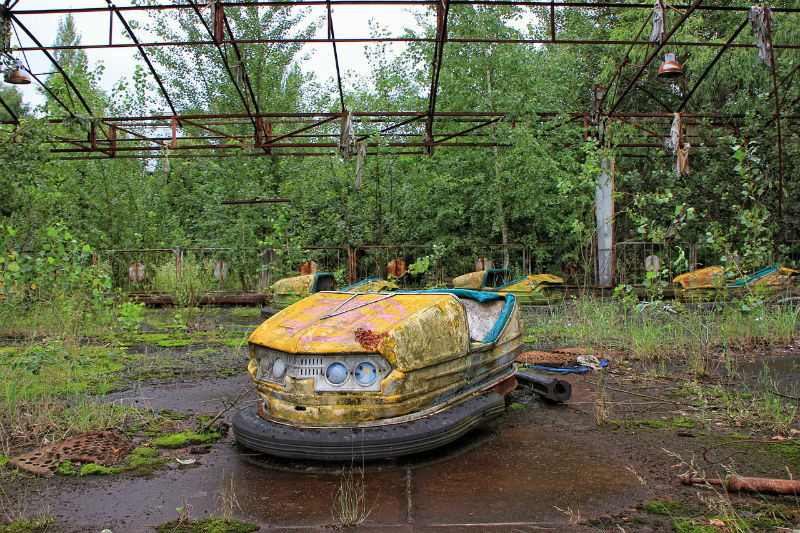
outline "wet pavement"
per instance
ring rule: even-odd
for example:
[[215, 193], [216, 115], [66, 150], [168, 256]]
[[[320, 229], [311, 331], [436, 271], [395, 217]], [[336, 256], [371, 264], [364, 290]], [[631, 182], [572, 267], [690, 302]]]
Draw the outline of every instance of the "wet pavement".
[[[477, 530], [522, 531], [563, 528], [569, 520], [569, 509], [592, 515], [622, 509], [640, 489], [638, 481], [624, 466], [603, 456], [603, 451], [554, 433], [510, 423], [505, 417], [493, 426], [480, 428], [444, 449], [404, 460], [364, 465], [365, 502], [372, 510], [361, 529], [379, 531]], [[230, 435], [215, 444], [210, 454], [197, 456], [199, 467], [164, 471], [151, 478], [83, 479], [78, 486], [45, 489], [43, 499], [50, 507], [58, 523], [78, 530], [95, 531], [107, 527], [117, 533], [142, 531], [177, 517], [177, 508], [184, 508], [195, 518], [220, 515], [221, 493], [228, 490], [233, 478], [238, 518], [261, 525], [265, 530], [317, 530], [339, 523], [331, 508], [342, 481], [342, 470], [353, 471], [355, 480], [360, 480], [361, 464], [328, 466], [271, 459], [239, 447]], [[222, 404], [220, 399], [233, 397], [250, 384], [246, 374], [195, 385], [158, 384], [109, 396], [108, 400], [140, 407], [146, 402], [152, 409], [169, 409], [179, 412], [216, 413]]]
[[[233, 479], [235, 499], [234, 517], [260, 525], [263, 530], [323, 530], [340, 523], [332, 508], [345, 473], [352, 472], [354, 481], [363, 481], [366, 506], [371, 512], [358, 531], [525, 531], [568, 529], [572, 511], [588, 516], [617, 512], [627, 507], [642, 491], [639, 481], [617, 460], [606, 457], [601, 447], [576, 438], [571, 430], [544, 428], [508, 414], [492, 425], [481, 427], [442, 449], [398, 461], [339, 465], [286, 461], [251, 452], [237, 445], [231, 434], [215, 443], [209, 454], [195, 456], [198, 466], [177, 470], [177, 463], [151, 477], [81, 478], [74, 482], [43, 487], [39, 500], [49, 507], [61, 531], [98, 531], [106, 527], [117, 533], [146, 531], [179, 515], [178, 507], [193, 518], [219, 517]], [[258, 400], [249, 375], [244, 373], [231, 377], [145, 385], [105, 396], [104, 401], [143, 409], [166, 410], [192, 415], [215, 414], [245, 390], [239, 406]], [[233, 316], [223, 310], [213, 320], [221, 327], [260, 324], [260, 318]], [[233, 410], [223, 417], [230, 422]]]

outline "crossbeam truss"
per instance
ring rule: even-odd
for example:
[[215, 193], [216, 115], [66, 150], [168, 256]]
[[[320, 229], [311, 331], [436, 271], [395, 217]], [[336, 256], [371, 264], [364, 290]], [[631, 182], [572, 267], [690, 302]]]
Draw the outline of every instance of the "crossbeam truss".
[[[656, 45], [640, 38], [642, 30], [631, 40], [560, 39], [555, 27], [556, 10], [584, 9], [637, 10], [649, 17], [653, 3], [597, 2], [541, 0], [210, 0], [186, 0], [176, 3], [154, 3], [136, 6], [117, 6], [110, 0], [98, 0], [98, 7], [74, 8], [16, 9], [19, 0], [5, 0], [0, 7], [0, 17], [9, 20], [28, 38], [15, 50], [22, 54], [43, 53], [76, 96], [83, 109], [73, 108], [57, 97], [39, 76], [25, 68], [70, 118], [49, 118], [49, 122], [57, 123], [85, 117], [86, 137], [57, 137], [49, 139], [55, 153], [66, 159], [262, 156], [327, 156], [337, 153], [340, 113], [263, 113], [245, 68], [240, 47], [254, 44], [329, 43], [333, 46], [341, 107], [345, 112], [345, 96], [336, 45], [343, 43], [427, 42], [433, 45], [428, 103], [426, 111], [392, 112], [352, 112], [357, 140], [366, 144], [367, 150], [405, 154], [429, 154], [439, 147], [496, 147], [487, 128], [505, 119], [515, 124], [526, 119], [499, 112], [442, 112], [435, 109], [445, 44], [479, 43], [549, 45], [612, 45], [628, 47], [625, 56], [602, 94], [595, 112], [555, 112], [546, 110], [537, 114], [537, 122], [576, 123], [582, 126], [585, 138], [598, 135], [597, 124], [625, 124], [641, 137], [613, 143], [617, 147], [661, 147], [675, 111], [683, 111], [700, 83], [728, 49], [757, 47], [753, 39], [737, 38], [746, 25], [749, 6], [707, 5], [701, 0], [692, 0], [691, 4], [670, 6], [681, 15], [668, 30], [664, 39]], [[89, 50], [137, 47], [171, 114], [135, 117], [98, 117], [52, 53], [61, 50]], [[147, 51], [156, 47], [214, 46], [246, 113], [183, 115], [176, 107]], [[659, 113], [626, 113], [621, 106], [631, 91], [647, 89], [636, 83], [667, 43], [672, 47], [709, 47], [718, 51], [676, 108]], [[513, 6], [539, 9], [549, 14], [550, 34], [547, 39], [461, 38], [448, 35], [447, 24], [450, 9], [465, 6]], [[336, 6], [399, 6], [429, 8], [436, 16], [435, 35], [431, 38], [387, 37], [336, 38], [332, 13]], [[252, 7], [321, 8], [327, 21], [327, 37], [242, 39], [236, 36], [227, 19], [226, 9]], [[121, 24], [131, 42], [114, 42], [111, 33], [107, 44], [45, 45], [25, 24], [30, 17], [105, 12]], [[126, 17], [133, 12], [186, 10], [194, 14], [205, 31], [205, 37], [192, 41], [139, 41]], [[739, 12], [743, 16], [724, 41], [668, 41], [671, 36], [696, 12]], [[775, 113], [765, 125], [777, 124], [780, 157], [781, 127], [800, 138], [800, 115], [791, 114], [800, 99], [781, 105], [781, 95], [791, 84], [799, 64], [779, 82], [775, 73], [775, 51], [800, 49], [800, 43], [771, 43], [773, 89], [769, 96], [775, 99]], [[724, 128], [738, 131], [744, 116], [709, 113], [683, 113], [684, 124], [696, 126], [692, 147], [702, 145], [699, 132], [701, 128]], [[631, 77], [623, 75], [623, 68], [633, 47], [648, 47], [646, 58]], [[800, 12], [800, 7], [772, 8], [774, 17]], [[1, 98], [0, 101], [12, 118], [0, 122], [13, 125], [20, 121]]]

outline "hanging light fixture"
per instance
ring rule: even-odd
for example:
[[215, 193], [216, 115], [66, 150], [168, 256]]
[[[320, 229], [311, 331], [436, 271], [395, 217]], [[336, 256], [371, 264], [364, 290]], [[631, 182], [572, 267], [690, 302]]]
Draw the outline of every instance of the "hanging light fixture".
[[9, 84], [20, 85], [30, 84], [31, 82], [30, 77], [22, 70], [22, 66], [18, 60], [14, 60], [9, 68], [8, 67], [4, 74], [4, 81]]
[[672, 79], [681, 77], [683, 74], [682, 68], [680, 64], [677, 60], [675, 54], [671, 53], [666, 53], [663, 62], [658, 71], [658, 77], [664, 79]]

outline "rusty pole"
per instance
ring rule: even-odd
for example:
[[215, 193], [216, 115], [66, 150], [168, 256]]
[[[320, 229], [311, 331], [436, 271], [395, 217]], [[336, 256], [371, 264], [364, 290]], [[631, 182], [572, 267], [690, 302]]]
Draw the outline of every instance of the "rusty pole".
[[791, 480], [751, 477], [743, 477], [731, 475], [725, 479], [703, 478], [694, 477], [686, 475], [679, 478], [682, 484], [688, 485], [695, 484], [707, 484], [721, 486], [728, 492], [756, 492], [776, 494], [794, 495], [796, 496], [800, 495], [800, 480]]
[[771, 17], [767, 17], [767, 37], [770, 44], [771, 73], [773, 81], [773, 88], [776, 112], [776, 123], [778, 154], [778, 200], [777, 204], [778, 212], [777, 214], [779, 218], [782, 213], [783, 177], [782, 143], [781, 120], [781, 111], [776, 72], [776, 62], [772, 42], [772, 28]]

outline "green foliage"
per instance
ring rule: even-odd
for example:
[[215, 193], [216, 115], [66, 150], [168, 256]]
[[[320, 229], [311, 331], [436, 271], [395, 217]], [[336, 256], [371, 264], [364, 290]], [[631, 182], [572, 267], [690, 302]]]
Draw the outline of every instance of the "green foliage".
[[[226, 519], [207, 518], [198, 520], [186, 519], [176, 520], [164, 523], [156, 527], [157, 533], [247, 533], [260, 530], [259, 526], [230, 518]], [[179, 512], [183, 510], [182, 507]]]
[[119, 314], [117, 319], [123, 328], [130, 330], [138, 330], [144, 318], [143, 314], [145, 303], [123, 302], [116, 307]]

